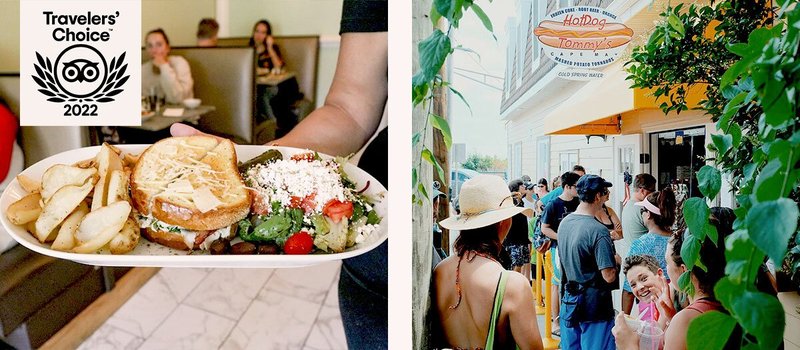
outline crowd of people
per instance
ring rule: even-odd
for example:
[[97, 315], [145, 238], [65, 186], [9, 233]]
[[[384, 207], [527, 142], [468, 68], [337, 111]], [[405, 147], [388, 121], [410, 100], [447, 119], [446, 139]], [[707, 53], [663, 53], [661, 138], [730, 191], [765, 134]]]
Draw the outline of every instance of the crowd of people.
[[[552, 322], [552, 336], [559, 336], [561, 349], [685, 349], [689, 322], [707, 311], [726, 311], [715, 298], [713, 287], [725, 274], [724, 238], [733, 232], [734, 212], [729, 208], [713, 207], [709, 221], [719, 232], [716, 242], [707, 236], [701, 244], [700, 263], [689, 270], [680, 255], [685, 237], [690, 234], [682, 220], [681, 205], [669, 185], [656, 191], [656, 179], [650, 174], [638, 174], [624, 184], [632, 187], [619, 216], [610, 206], [610, 182], [577, 166], [549, 182], [543, 178], [534, 183], [527, 176], [510, 181], [504, 189], [501, 177], [481, 174], [464, 183], [458, 196], [459, 213], [438, 223], [445, 228], [459, 231], [452, 254], [435, 267], [433, 280], [434, 320], [433, 336], [436, 347], [467, 349], [515, 348], [538, 349], [543, 347], [530, 283], [542, 283], [531, 276], [531, 251], [552, 256], [552, 312], [544, 322]], [[768, 271], [765, 267], [760, 270], [760, 291], [776, 294]], [[694, 293], [684, 294], [677, 286], [678, 277], [688, 271]], [[612, 291], [621, 289], [622, 293], [616, 308]]]

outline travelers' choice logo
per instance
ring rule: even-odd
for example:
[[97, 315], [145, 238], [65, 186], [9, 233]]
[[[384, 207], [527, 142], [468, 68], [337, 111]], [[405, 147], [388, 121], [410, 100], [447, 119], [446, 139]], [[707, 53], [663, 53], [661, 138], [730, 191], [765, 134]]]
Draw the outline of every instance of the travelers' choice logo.
[[560, 65], [571, 68], [569, 71], [559, 72], [559, 77], [570, 79], [585, 80], [600, 78], [603, 76], [602, 72], [591, 70], [613, 63], [620, 55], [631, 41], [634, 33], [632, 29], [621, 23], [616, 22], [618, 17], [602, 8], [585, 6], [577, 6], [560, 9], [546, 16], [547, 20], [542, 20], [533, 32], [542, 44], [542, 48], [547, 56]]
[[[48, 97], [47, 101], [56, 103], [73, 102], [81, 103], [88, 102], [96, 102], [100, 103], [113, 102], [115, 96], [122, 92], [122, 87], [128, 81], [129, 76], [125, 74], [128, 65], [124, 63], [125, 53], [113, 58], [109, 64], [100, 51], [91, 46], [84, 44], [75, 44], [62, 51], [54, 62], [36, 52], [37, 63], [33, 64], [37, 74], [31, 77], [42, 88], [37, 91]], [[80, 105], [74, 104], [65, 104], [66, 114], [83, 115], [96, 115], [97, 106], [93, 104]]]
[[141, 125], [140, 111], [141, 57], [141, 0], [100, 1], [92, 0], [38, 0], [21, 2], [20, 7], [21, 28], [20, 33], [20, 71], [21, 125], [126, 126]]

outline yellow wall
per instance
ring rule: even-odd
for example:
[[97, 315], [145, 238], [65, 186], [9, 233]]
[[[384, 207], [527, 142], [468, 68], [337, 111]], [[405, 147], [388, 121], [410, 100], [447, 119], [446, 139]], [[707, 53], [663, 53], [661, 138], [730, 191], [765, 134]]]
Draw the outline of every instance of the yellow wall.
[[169, 37], [171, 46], [194, 46], [196, 42], [196, 37], [197, 25], [202, 18], [208, 17], [215, 18], [216, 10], [216, 0], [142, 0], [142, 40], [144, 40], [144, 35], [151, 30], [160, 27], [166, 32]]
[[243, 36], [250, 36], [254, 23], [261, 19], [267, 19], [272, 24], [273, 35], [302, 35], [307, 34], [334, 35], [338, 34], [342, 4], [342, 0], [234, 0], [228, 0], [231, 21], [229, 27], [231, 37]]
[[13, 72], [15, 73], [19, 71], [19, 52], [20, 48], [19, 35], [19, 28], [20, 24], [19, 19], [20, 4], [19, 0], [0, 0], [0, 72]]

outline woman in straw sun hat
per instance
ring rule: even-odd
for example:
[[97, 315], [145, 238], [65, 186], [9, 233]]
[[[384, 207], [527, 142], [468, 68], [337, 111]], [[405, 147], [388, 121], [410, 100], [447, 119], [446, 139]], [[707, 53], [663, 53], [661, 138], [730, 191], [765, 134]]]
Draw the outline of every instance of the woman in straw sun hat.
[[435, 308], [434, 331], [434, 346], [438, 348], [477, 349], [513, 349], [515, 345], [522, 349], [543, 349], [539, 332], [530, 285], [524, 276], [516, 272], [504, 270], [498, 261], [503, 241], [511, 226], [511, 217], [519, 213], [532, 216], [532, 209], [514, 206], [512, 196], [503, 179], [490, 175], [479, 175], [464, 183], [459, 194], [461, 214], [441, 221], [440, 226], [453, 230], [461, 230], [454, 246], [457, 255], [452, 255], [440, 263], [434, 271], [433, 297]]

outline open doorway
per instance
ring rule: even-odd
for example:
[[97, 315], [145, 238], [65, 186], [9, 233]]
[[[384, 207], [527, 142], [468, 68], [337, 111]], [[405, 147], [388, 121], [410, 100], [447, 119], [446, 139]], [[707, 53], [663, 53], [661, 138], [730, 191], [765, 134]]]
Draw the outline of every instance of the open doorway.
[[705, 127], [699, 127], [693, 128], [665, 131], [650, 134], [651, 149], [653, 154], [653, 175], [657, 178], [659, 189], [671, 185], [679, 202], [686, 197], [701, 197], [694, 174], [705, 164]]

